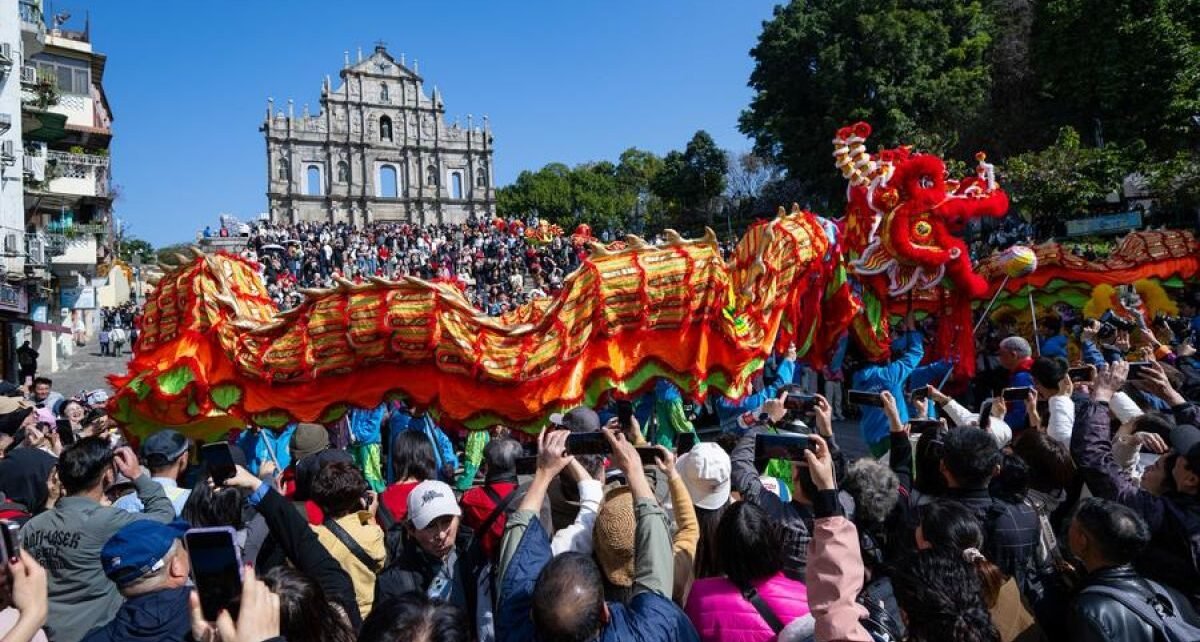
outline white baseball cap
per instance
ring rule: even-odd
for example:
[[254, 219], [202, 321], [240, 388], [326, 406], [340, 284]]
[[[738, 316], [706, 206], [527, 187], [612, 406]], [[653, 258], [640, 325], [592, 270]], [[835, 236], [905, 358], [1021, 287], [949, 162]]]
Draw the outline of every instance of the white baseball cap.
[[710, 442], [702, 442], [697, 444], [688, 452], [677, 459], [676, 468], [692, 499], [694, 505], [704, 509], [713, 510], [721, 507], [729, 501], [731, 486], [731, 464], [729, 456], [718, 444]]
[[408, 497], [407, 504], [408, 508], [407, 515], [416, 529], [424, 529], [433, 521], [446, 515], [461, 516], [461, 510], [455, 498], [453, 490], [444, 482], [433, 480], [427, 480], [414, 487]]

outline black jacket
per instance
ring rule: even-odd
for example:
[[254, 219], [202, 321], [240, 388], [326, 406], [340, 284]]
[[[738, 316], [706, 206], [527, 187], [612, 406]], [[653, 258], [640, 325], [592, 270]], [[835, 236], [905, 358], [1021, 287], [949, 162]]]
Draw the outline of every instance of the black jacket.
[[[1154, 629], [1133, 611], [1109, 596], [1081, 591], [1073, 601], [1069, 618], [1069, 628], [1072, 642], [1158, 642]], [[1125, 565], [1097, 571], [1088, 577], [1088, 586], [1101, 585], [1113, 587], [1130, 596], [1145, 596], [1148, 600], [1153, 590], [1130, 565]], [[1164, 586], [1171, 607], [1186, 620], [1194, 625], [1200, 625], [1200, 618], [1181, 594], [1169, 587]]]
[[317, 536], [288, 500], [274, 490], [269, 490], [258, 504], [257, 509], [266, 522], [270, 532], [269, 544], [278, 546], [295, 568], [306, 575], [320, 586], [327, 598], [341, 606], [346, 613], [353, 628], [357, 631], [362, 623], [352, 582], [348, 574], [319, 541]]
[[1040, 520], [1035, 510], [1027, 504], [1016, 504], [992, 497], [987, 489], [949, 489], [938, 501], [955, 501], [973, 511], [983, 527], [985, 540], [984, 555], [1010, 577], [1016, 577], [1024, 589], [1025, 576], [1032, 566], [1040, 536]]
[[[374, 604], [388, 603], [408, 593], [424, 594], [441, 568], [441, 561], [426, 554], [411, 537], [405, 539], [403, 552], [377, 576]], [[459, 536], [456, 542], [456, 565], [453, 571], [454, 584], [448, 602], [465, 609], [468, 607], [468, 591], [474, 593], [476, 579], [466, 567], [467, 558], [465, 551], [469, 540], [460, 528]]]

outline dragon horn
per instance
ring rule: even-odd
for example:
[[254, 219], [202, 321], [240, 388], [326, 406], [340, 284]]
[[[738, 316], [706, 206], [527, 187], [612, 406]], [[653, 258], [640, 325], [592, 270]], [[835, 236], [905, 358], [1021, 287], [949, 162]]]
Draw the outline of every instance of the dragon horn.
[[624, 237], [628, 246], [634, 249], [645, 249], [650, 245], [642, 238], [634, 234], [629, 234]]
[[187, 256], [181, 253], [173, 253], [174, 258], [175, 258], [180, 266], [184, 265], [192, 261]]
[[681, 244], [685, 241], [676, 230], [667, 228], [662, 231], [668, 245], [677, 245]]
[[781, 218], [785, 217], [787, 213], [784, 207], [782, 205], [777, 208], [777, 217]]
[[609, 256], [613, 254], [603, 244], [593, 241], [588, 243], [590, 250], [590, 256], [593, 257]]
[[714, 247], [718, 247], [718, 238], [714, 230], [710, 227], [706, 226], [704, 235], [700, 241], [700, 243], [710, 245]]
[[801, 214], [802, 210], [797, 202], [793, 202], [790, 213], [794, 215]]
[[208, 255], [199, 247], [195, 245], [190, 245], [189, 249], [193, 254], [195, 258], [204, 258]]

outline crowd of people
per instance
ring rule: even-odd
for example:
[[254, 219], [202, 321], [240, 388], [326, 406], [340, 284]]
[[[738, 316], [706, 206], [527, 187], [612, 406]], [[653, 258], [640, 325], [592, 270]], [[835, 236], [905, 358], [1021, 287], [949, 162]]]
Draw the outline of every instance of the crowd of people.
[[343, 223], [301, 223], [284, 226], [259, 221], [249, 226], [244, 256], [261, 264], [271, 298], [282, 308], [294, 307], [302, 300], [298, 289], [335, 286], [337, 279], [359, 280], [376, 277], [398, 280], [406, 276], [457, 283], [473, 306], [497, 316], [535, 297], [558, 292], [566, 275], [579, 265], [579, 250], [562, 234], [544, 241], [532, 241], [524, 235], [525, 224], [496, 224], [491, 221], [475, 221], [461, 224], [423, 225], [382, 221], [358, 227]]
[[[167, 427], [144, 438], [134, 453], [102, 411], [103, 397], [62, 398], [48, 379], [0, 390], [0, 535], [11, 534], [0, 592], [0, 627], [5, 641], [198, 640], [384, 641], [799, 640], [995, 642], [1200, 639], [1200, 372], [1194, 346], [1200, 319], [1193, 299], [1183, 296], [1183, 324], [1146, 322], [1116, 335], [1098, 320], [1081, 319], [1078, 335], [1053, 326], [1032, 338], [998, 325], [990, 352], [1000, 380], [951, 394], [922, 361], [927, 338], [910, 318], [896, 333], [892, 361], [848, 368], [844, 403], [807, 393], [792, 347], [773, 358], [749, 397], [715, 404], [727, 422], [703, 440], [655, 406], [683, 403], [669, 382], [654, 387], [650, 413], [635, 399], [553, 415], [536, 438], [499, 427], [467, 435], [443, 430], [428, 416], [397, 401], [351, 412], [338, 423], [247, 429], [202, 447]], [[248, 566], [217, 581], [211, 555], [184, 545], [193, 533], [223, 533], [231, 555]], [[833, 421], [856, 413], [869, 453], [851, 458], [839, 443]], [[462, 229], [465, 247], [505, 237]]]

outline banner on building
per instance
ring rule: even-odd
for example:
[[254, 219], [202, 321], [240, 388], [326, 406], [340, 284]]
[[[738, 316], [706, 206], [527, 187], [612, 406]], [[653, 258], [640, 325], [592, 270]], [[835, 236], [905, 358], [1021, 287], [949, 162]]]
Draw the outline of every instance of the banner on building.
[[1142, 227], [1142, 214], [1139, 210], [1083, 219], [1066, 221], [1067, 236], [1078, 236], [1099, 235], [1134, 231]]

